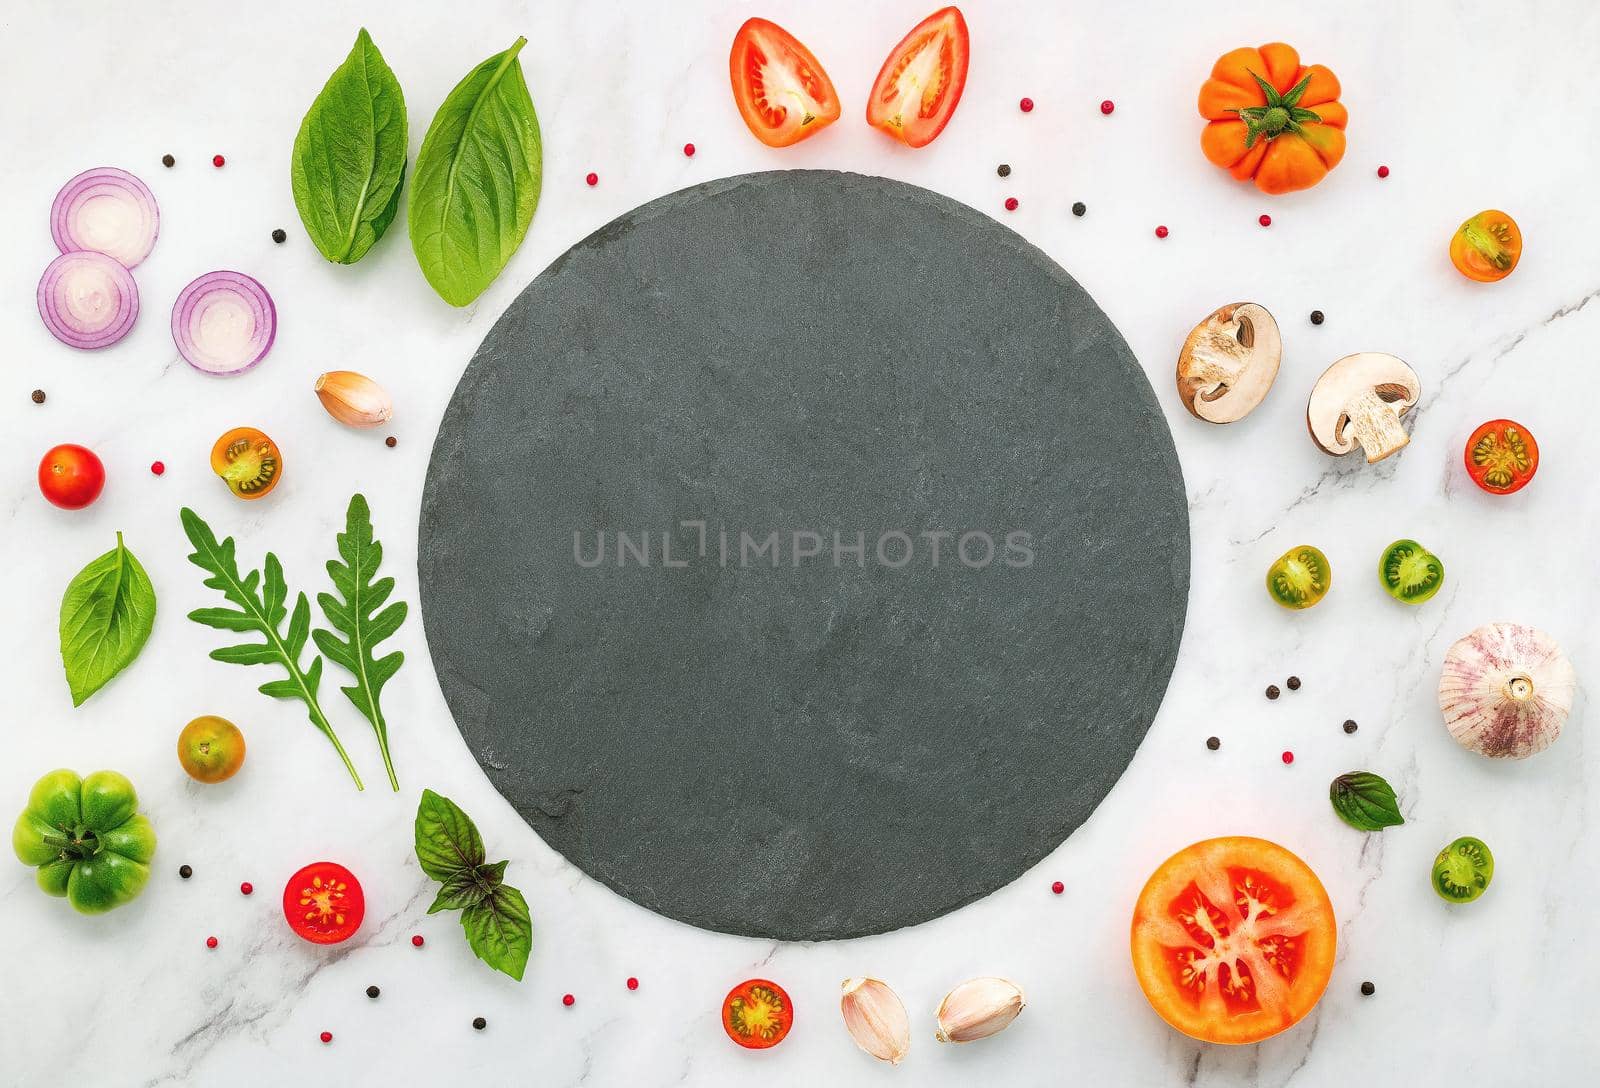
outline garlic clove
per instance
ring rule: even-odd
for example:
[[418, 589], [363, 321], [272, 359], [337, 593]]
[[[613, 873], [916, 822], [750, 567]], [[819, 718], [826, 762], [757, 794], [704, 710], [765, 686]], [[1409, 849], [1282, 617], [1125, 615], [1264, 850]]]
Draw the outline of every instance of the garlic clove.
[[840, 1005], [845, 1025], [852, 1038], [861, 1049], [874, 1057], [897, 1065], [908, 1053], [910, 1042], [910, 1022], [903, 1002], [891, 987], [877, 979], [857, 977], [843, 981]]
[[937, 1010], [938, 1030], [935, 1037], [940, 1042], [970, 1042], [997, 1034], [1015, 1020], [1025, 1006], [1024, 994], [1019, 987], [1007, 980], [994, 977], [984, 977], [965, 982], [946, 995]]
[[1483, 625], [1457, 641], [1446, 654], [1438, 689], [1439, 706], [1452, 737], [1466, 748], [1493, 758], [1527, 758], [1554, 743], [1571, 710], [1576, 683], [1574, 668], [1553, 638], [1533, 627], [1504, 622]]
[[393, 403], [387, 392], [375, 381], [359, 373], [351, 371], [333, 371], [319, 375], [313, 388], [323, 406], [333, 418], [349, 426], [360, 428], [374, 427], [386, 422], [393, 416]]

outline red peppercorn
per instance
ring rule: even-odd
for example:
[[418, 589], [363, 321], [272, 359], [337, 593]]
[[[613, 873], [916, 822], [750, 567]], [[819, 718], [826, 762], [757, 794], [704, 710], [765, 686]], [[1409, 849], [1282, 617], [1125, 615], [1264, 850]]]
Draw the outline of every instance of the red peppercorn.
[[328, 1031], [321, 1032], [319, 1037], [321, 1042], [325, 1044], [331, 1043], [333, 1039], [333, 1034]]
[[1060, 895], [1064, 893], [1065, 887], [1063, 882], [1058, 880], [1053, 883], [1051, 887], [1052, 892], [1057, 895]]
[[1100, 105], [1100, 110], [1103, 115], [1109, 115], [1113, 113], [1115, 106], [1112, 100], [1107, 99], [1102, 101]]
[[598, 174], [591, 172], [586, 175], [585, 181], [588, 186], [593, 187], [598, 184]]
[[424, 944], [424, 938], [420, 933], [411, 937], [411, 942], [414, 947], [422, 947]]
[[249, 882], [243, 882], [240, 886], [240, 890], [241, 894], [248, 896], [253, 893], [253, 885]]
[[220, 168], [225, 165], [225, 158], [220, 154], [218, 154], [213, 157], [212, 162], [214, 167]]
[[215, 949], [219, 943], [218, 938], [214, 936], [211, 936], [206, 939], [206, 946], [211, 949]]
[[1293, 763], [1295, 758], [1292, 751], [1284, 751], [1282, 754], [1282, 762], [1287, 765]]
[[575, 1003], [575, 996], [569, 993], [563, 996], [562, 1001], [563, 1005], [569, 1007], [573, 1006]]
[[1389, 177], [1390, 169], [1385, 165], [1380, 165], [1377, 170], [1377, 175], [1380, 179]]
[[161, 461], [158, 460], [152, 463], [150, 470], [153, 474], [159, 476], [164, 474], [165, 470], [165, 464]]
[[1272, 224], [1272, 219], [1270, 215], [1264, 213], [1259, 216], [1258, 221], [1262, 227], [1268, 227]]
[[683, 154], [687, 157], [694, 157], [696, 150], [695, 146], [691, 141], [683, 146]]
[[1158, 238], [1165, 238], [1168, 236], [1169, 232], [1168, 228], [1164, 225], [1160, 225], [1155, 228], [1155, 236]]
[[1004, 206], [1007, 211], [1015, 211], [1019, 206], [1019, 202], [1017, 198], [1013, 197], [1009, 197], [1004, 201]]
[[1023, 113], [1031, 113], [1034, 107], [1034, 103], [1032, 99], [1028, 97], [1024, 97], [1020, 100], [1019, 107]]
[[626, 981], [627, 988], [631, 991], [636, 991], [639, 987], [639, 980], [635, 977], [629, 977]]

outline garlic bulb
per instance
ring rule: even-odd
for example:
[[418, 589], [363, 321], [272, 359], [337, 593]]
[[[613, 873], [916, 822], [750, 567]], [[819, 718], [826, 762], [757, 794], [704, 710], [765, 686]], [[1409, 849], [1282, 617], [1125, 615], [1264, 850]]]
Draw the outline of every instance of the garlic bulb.
[[897, 1065], [908, 1053], [910, 1042], [910, 1025], [907, 1013], [899, 996], [885, 983], [876, 979], [857, 977], [842, 982], [841, 1010], [847, 1031], [862, 1050], [874, 1057]]
[[1521, 759], [1541, 751], [1554, 742], [1571, 710], [1576, 679], [1572, 665], [1551, 637], [1533, 627], [1509, 623], [1491, 623], [1478, 628], [1456, 642], [1446, 655], [1438, 690], [1439, 705], [1452, 737], [1463, 746], [1489, 757]]
[[322, 374], [316, 380], [314, 390], [328, 413], [340, 422], [352, 427], [365, 428], [381, 425], [393, 416], [393, 404], [387, 392], [374, 380], [354, 371], [334, 371]]
[[1020, 987], [1004, 979], [993, 977], [983, 977], [963, 983], [945, 996], [938, 1009], [938, 1030], [935, 1037], [940, 1042], [968, 1042], [992, 1036], [1007, 1027], [1020, 1013], [1026, 1004]]

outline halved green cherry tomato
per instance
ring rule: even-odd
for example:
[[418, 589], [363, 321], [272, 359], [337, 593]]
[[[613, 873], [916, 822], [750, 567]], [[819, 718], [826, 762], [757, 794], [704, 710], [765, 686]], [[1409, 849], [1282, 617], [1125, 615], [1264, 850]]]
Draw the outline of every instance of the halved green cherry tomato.
[[1435, 595], [1442, 585], [1445, 573], [1442, 561], [1414, 540], [1402, 539], [1394, 542], [1386, 549], [1380, 559], [1378, 570], [1380, 581], [1388, 593], [1397, 600], [1411, 604], [1419, 604]]
[[1300, 545], [1287, 551], [1272, 564], [1267, 573], [1266, 584], [1270, 596], [1282, 606], [1292, 609], [1310, 608], [1322, 600], [1331, 586], [1331, 567], [1325, 555], [1313, 545]]
[[64, 768], [45, 775], [34, 785], [26, 807], [13, 828], [13, 850], [23, 864], [37, 867], [36, 884], [49, 895], [67, 898], [73, 908], [83, 914], [103, 913], [137, 898], [150, 877], [149, 864], [156, 850], [156, 836], [149, 820], [136, 812], [139, 800], [129, 779], [113, 771], [99, 771], [82, 778]]
[[1492, 879], [1494, 868], [1493, 856], [1489, 849], [1481, 840], [1471, 837], [1460, 837], [1439, 852], [1433, 864], [1432, 882], [1437, 894], [1450, 902], [1469, 902], [1478, 898], [1483, 894]]
[[734, 1042], [747, 1049], [766, 1049], [776, 1045], [786, 1037], [793, 1023], [793, 1008], [789, 996], [780, 985], [765, 979], [750, 979], [733, 988], [724, 1000], [722, 1020], [725, 1031]]
[[364, 895], [360, 883], [347, 868], [333, 862], [318, 862], [302, 867], [286, 884], [283, 896], [283, 911], [290, 927], [301, 938], [316, 944], [336, 944], [354, 935], [364, 918]]
[[1495, 419], [1478, 426], [1468, 440], [1464, 452], [1464, 463], [1469, 476], [1482, 489], [1492, 494], [1503, 495], [1518, 491], [1529, 483], [1537, 470], [1539, 459], [1539, 449], [1533, 435], [1524, 426], [1509, 419]]
[[1452, 263], [1465, 277], [1480, 282], [1495, 282], [1508, 276], [1517, 265], [1524, 246], [1517, 223], [1505, 212], [1491, 209], [1480, 212], [1463, 222], [1451, 240], [1449, 253]]

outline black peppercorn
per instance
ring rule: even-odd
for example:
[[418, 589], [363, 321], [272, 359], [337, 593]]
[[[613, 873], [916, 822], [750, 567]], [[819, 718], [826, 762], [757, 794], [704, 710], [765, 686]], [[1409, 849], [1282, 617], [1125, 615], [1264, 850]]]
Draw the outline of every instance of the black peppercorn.
[[1346, 734], [1352, 734], [1356, 732], [1358, 727], [1357, 723], [1353, 720], [1346, 720], [1343, 724], [1343, 729]]
[[45, 402], [46, 398], [45, 392], [41, 389], [35, 389], [31, 395], [32, 401], [36, 404], [41, 404]]
[[997, 168], [997, 172], [998, 176], [1003, 178], [1011, 176], [1011, 168], [1009, 164], [1002, 163]]
[[285, 242], [287, 237], [286, 231], [282, 228], [278, 228], [273, 230], [271, 234], [272, 240], [276, 243], [281, 244]]
[[1301, 685], [1301, 679], [1297, 676], [1290, 676], [1286, 681], [1286, 686], [1292, 691], [1296, 691], [1300, 689]]
[[397, 444], [397, 439], [393, 436], [388, 436], [385, 440], [385, 445], [390, 448], [394, 448]]
[[1313, 310], [1310, 315], [1310, 320], [1313, 325], [1319, 325], [1323, 324], [1325, 317], [1324, 313], [1320, 310]]
[[161, 159], [163, 166], [170, 168], [175, 165], [175, 158], [170, 154], [165, 154]]
[[1279, 688], [1275, 685], [1270, 685], [1266, 688], [1265, 693], [1266, 697], [1270, 700], [1276, 700], [1280, 694]]
[[1372, 996], [1375, 992], [1375, 985], [1370, 981], [1365, 981], [1360, 985], [1361, 993], [1365, 996]]
[[1080, 201], [1074, 203], [1071, 210], [1074, 216], [1081, 217], [1085, 215], [1086, 211], [1086, 205]]
[[1207, 739], [1206, 744], [1207, 748], [1213, 751], [1220, 749], [1220, 738], [1213, 736]]
[[478, 1016], [472, 1022], [472, 1026], [477, 1030], [481, 1031], [486, 1028], [487, 1022], [484, 1017]]
[[366, 995], [371, 999], [376, 999], [380, 993], [380, 989], [375, 985], [369, 985], [366, 989]]
[[179, 871], [180, 878], [187, 880], [192, 876], [193, 871], [190, 865], [186, 864], [180, 866]]

